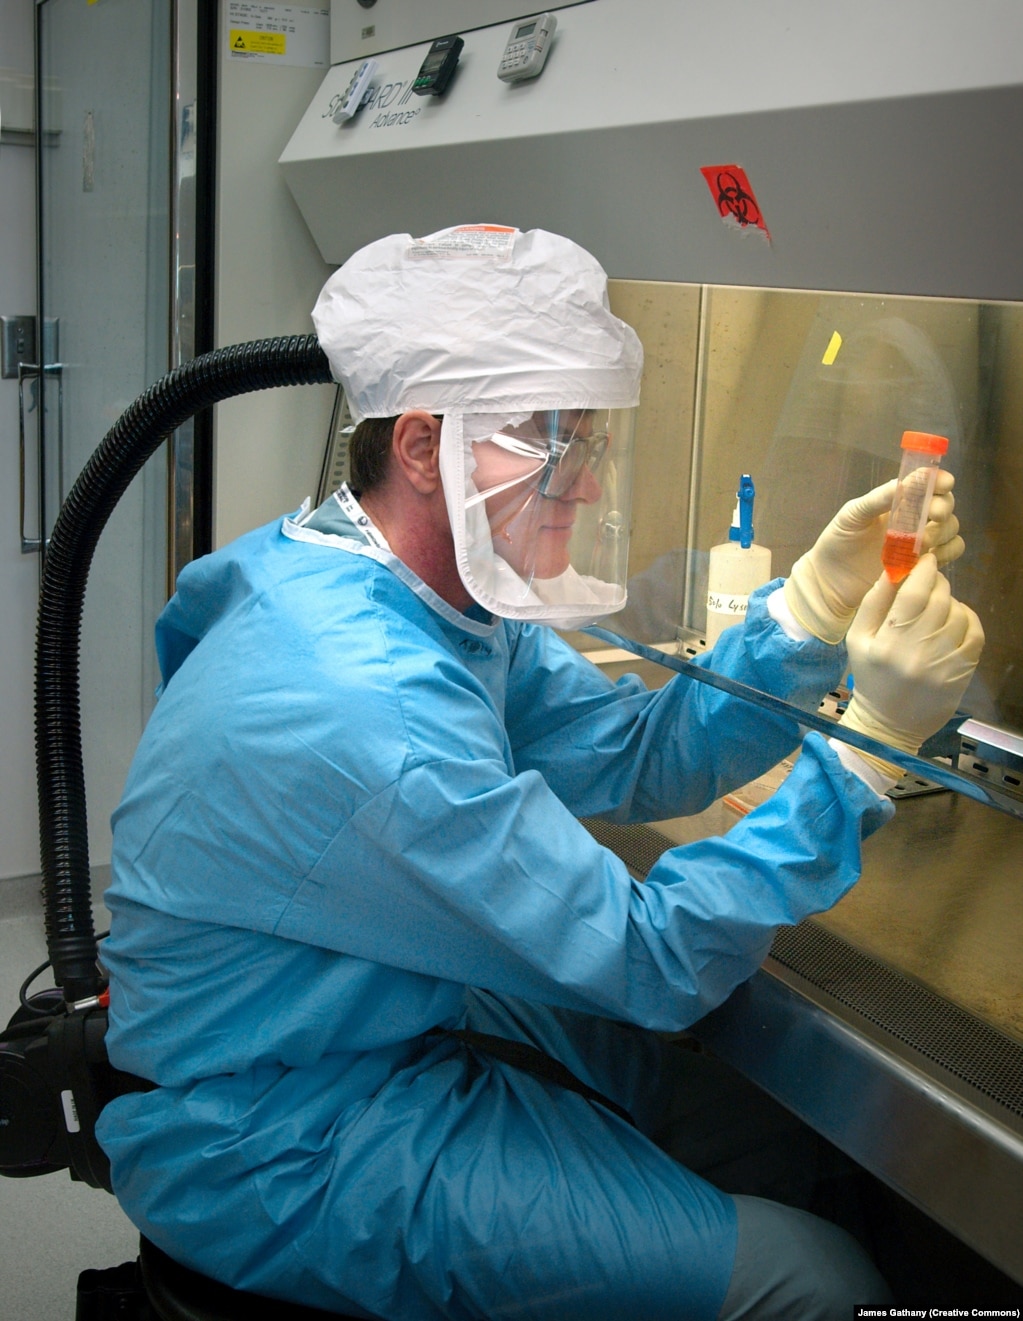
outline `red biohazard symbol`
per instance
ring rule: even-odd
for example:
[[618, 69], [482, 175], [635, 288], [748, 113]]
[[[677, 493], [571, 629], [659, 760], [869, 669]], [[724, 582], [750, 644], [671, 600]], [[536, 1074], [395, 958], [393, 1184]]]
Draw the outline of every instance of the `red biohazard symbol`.
[[722, 218], [737, 223], [741, 228], [755, 227], [770, 235], [749, 181], [743, 169], [735, 164], [701, 167], [701, 172], [707, 183]]

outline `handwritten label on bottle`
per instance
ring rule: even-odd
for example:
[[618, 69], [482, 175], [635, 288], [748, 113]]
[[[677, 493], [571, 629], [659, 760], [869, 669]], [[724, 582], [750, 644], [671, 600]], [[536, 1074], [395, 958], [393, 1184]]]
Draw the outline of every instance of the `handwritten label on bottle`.
[[708, 592], [707, 599], [707, 611], [727, 615], [737, 620], [743, 618], [747, 612], [749, 595], [724, 594], [712, 592]]

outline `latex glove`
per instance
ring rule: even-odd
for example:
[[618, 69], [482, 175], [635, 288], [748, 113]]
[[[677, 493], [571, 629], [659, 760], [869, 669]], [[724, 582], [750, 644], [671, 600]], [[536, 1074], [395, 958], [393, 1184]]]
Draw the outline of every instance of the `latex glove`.
[[[879, 574], [881, 550], [896, 484], [895, 479], [844, 505], [826, 527], [811, 550], [798, 559], [784, 585], [785, 599], [797, 621], [811, 634], [830, 644], [841, 642], [858, 607]], [[958, 533], [959, 525], [954, 513], [953, 474], [939, 469], [921, 550], [934, 552], [939, 564], [948, 564], [961, 555], [965, 545]]]
[[[865, 598], [847, 637], [854, 689], [849, 705], [838, 723], [907, 752], [916, 753], [923, 741], [952, 718], [978, 664], [985, 637], [976, 613], [952, 597], [948, 582], [939, 572], [934, 554], [925, 554], [898, 588], [883, 574]], [[857, 750], [859, 754], [885, 773], [901, 779], [902, 769]]]

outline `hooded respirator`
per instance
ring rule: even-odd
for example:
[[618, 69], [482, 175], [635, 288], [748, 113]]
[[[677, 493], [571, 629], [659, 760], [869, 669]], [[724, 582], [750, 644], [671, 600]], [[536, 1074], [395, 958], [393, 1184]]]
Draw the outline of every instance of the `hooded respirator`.
[[358, 251], [327, 282], [312, 313], [317, 335], [356, 420], [394, 416], [419, 408], [441, 416], [440, 468], [460, 576], [471, 597], [495, 615], [576, 628], [625, 606], [633, 427], [642, 367], [642, 349], [634, 331], [609, 311], [605, 272], [590, 254], [566, 238], [540, 230], [526, 232], [493, 225], [465, 225], [419, 239], [393, 234]]

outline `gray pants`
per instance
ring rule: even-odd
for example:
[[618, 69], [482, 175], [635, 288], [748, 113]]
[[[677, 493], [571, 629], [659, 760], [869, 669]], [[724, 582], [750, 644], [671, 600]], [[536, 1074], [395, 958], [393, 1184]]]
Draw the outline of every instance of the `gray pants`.
[[660, 1094], [671, 1099], [655, 1140], [673, 1157], [732, 1195], [738, 1214], [738, 1239], [731, 1281], [717, 1321], [849, 1321], [854, 1306], [887, 1306], [895, 1301], [888, 1286], [861, 1245], [844, 1229], [806, 1210], [829, 1183], [838, 1185], [852, 1177], [853, 1165], [794, 1116], [732, 1070], [711, 1057], [668, 1046], [665, 1052], [665, 1068], [673, 1083]]
[[717, 1321], [848, 1321], [854, 1305], [887, 1306], [895, 1302], [886, 1284], [860, 1245], [845, 1230], [806, 1212], [761, 1198], [733, 1195], [738, 1213], [738, 1241], [731, 1281]]

